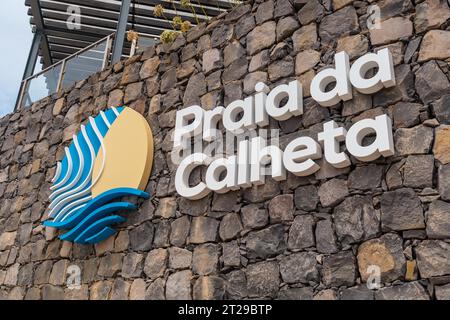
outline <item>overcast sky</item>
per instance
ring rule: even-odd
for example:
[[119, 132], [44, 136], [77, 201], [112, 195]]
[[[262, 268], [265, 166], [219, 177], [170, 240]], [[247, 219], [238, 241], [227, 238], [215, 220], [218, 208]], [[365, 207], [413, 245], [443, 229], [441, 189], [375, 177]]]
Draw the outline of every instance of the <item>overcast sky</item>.
[[33, 35], [31, 29], [24, 0], [0, 0], [0, 94], [0, 117], [5, 114], [12, 112], [16, 99], [27, 58]]

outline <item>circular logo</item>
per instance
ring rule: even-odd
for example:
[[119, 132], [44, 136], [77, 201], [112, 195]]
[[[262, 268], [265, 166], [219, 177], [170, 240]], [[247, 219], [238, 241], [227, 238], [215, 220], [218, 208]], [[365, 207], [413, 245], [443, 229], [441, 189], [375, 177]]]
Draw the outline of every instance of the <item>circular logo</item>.
[[134, 196], [147, 199], [150, 195], [144, 191], [150, 175], [153, 159], [153, 138], [151, 130], [145, 118], [133, 109], [126, 107], [111, 107], [94, 118], [90, 117], [88, 123], [81, 126], [80, 132], [73, 136], [73, 140], [69, 147], [65, 147], [65, 155], [62, 161], [57, 163], [56, 172], [52, 181], [49, 210], [49, 220], [43, 222], [45, 226], [68, 230], [59, 239], [84, 244], [99, 243], [117, 232], [112, 226], [126, 220], [122, 215], [114, 214], [120, 211], [137, 209], [135, 205], [128, 202], [115, 201], [125, 196]]

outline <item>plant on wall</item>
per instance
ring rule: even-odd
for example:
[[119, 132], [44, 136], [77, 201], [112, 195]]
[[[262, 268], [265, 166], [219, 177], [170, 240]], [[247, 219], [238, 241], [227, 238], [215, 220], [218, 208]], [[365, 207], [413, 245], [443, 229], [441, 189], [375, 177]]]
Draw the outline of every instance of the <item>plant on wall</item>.
[[[170, 20], [165, 14], [165, 10], [163, 5], [159, 4], [154, 7], [153, 13], [155, 17], [162, 17], [171, 25], [172, 29], [166, 30], [161, 33], [160, 37], [161, 43], [169, 43], [173, 42], [180, 33], [186, 33], [190, 30], [191, 25], [190, 21], [182, 19], [178, 14], [178, 12], [173, 0], [165, 0], [170, 3], [176, 15]], [[200, 0], [180, 0], [181, 7], [190, 9], [195, 20], [196, 24], [198, 24], [203, 21], [209, 21], [210, 19], [206, 11], [204, 6], [200, 2]], [[238, 0], [228, 0], [232, 8], [238, 5], [242, 2]], [[197, 13], [196, 8], [200, 8], [201, 12]], [[219, 7], [218, 1], [216, 1], [217, 7], [218, 9]], [[195, 1], [196, 6], [192, 5], [194, 1]]]

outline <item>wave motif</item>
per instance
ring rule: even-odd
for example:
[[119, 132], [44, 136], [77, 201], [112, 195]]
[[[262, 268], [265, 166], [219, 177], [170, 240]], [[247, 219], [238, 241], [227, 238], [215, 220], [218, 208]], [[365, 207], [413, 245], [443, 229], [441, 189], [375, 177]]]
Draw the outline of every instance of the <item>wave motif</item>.
[[64, 221], [45, 221], [43, 225], [60, 229], [71, 229], [60, 237], [61, 240], [70, 241], [77, 243], [86, 244], [98, 243], [114, 234], [115, 230], [109, 227], [110, 225], [124, 222], [126, 220], [122, 217], [117, 215], [108, 216], [108, 214], [118, 211], [124, 211], [135, 210], [136, 206], [127, 202], [109, 202], [115, 199], [127, 196], [133, 196], [140, 197], [145, 199], [149, 199], [149, 194], [138, 189], [128, 188], [117, 188], [105, 192], [92, 199], [80, 210]]
[[[108, 214], [119, 210], [128, 210], [137, 209], [133, 204], [122, 202], [106, 203], [122, 196], [135, 196], [148, 198], [148, 194], [140, 190], [129, 188], [122, 188], [110, 190], [93, 198], [92, 189], [102, 175], [107, 155], [103, 140], [109, 129], [125, 107], [116, 108], [112, 107], [94, 118], [90, 117], [87, 125], [82, 125], [79, 133], [73, 136], [73, 141], [70, 146], [65, 148], [65, 156], [62, 161], [57, 163], [55, 175], [52, 181], [49, 210], [49, 216], [52, 220], [45, 221], [44, 225], [61, 229], [72, 229], [60, 237], [61, 239], [78, 243], [97, 243], [116, 233], [109, 225], [122, 222], [126, 219], [116, 215], [108, 216]], [[96, 177], [92, 177], [95, 160], [101, 148], [103, 155], [101, 169]]]

